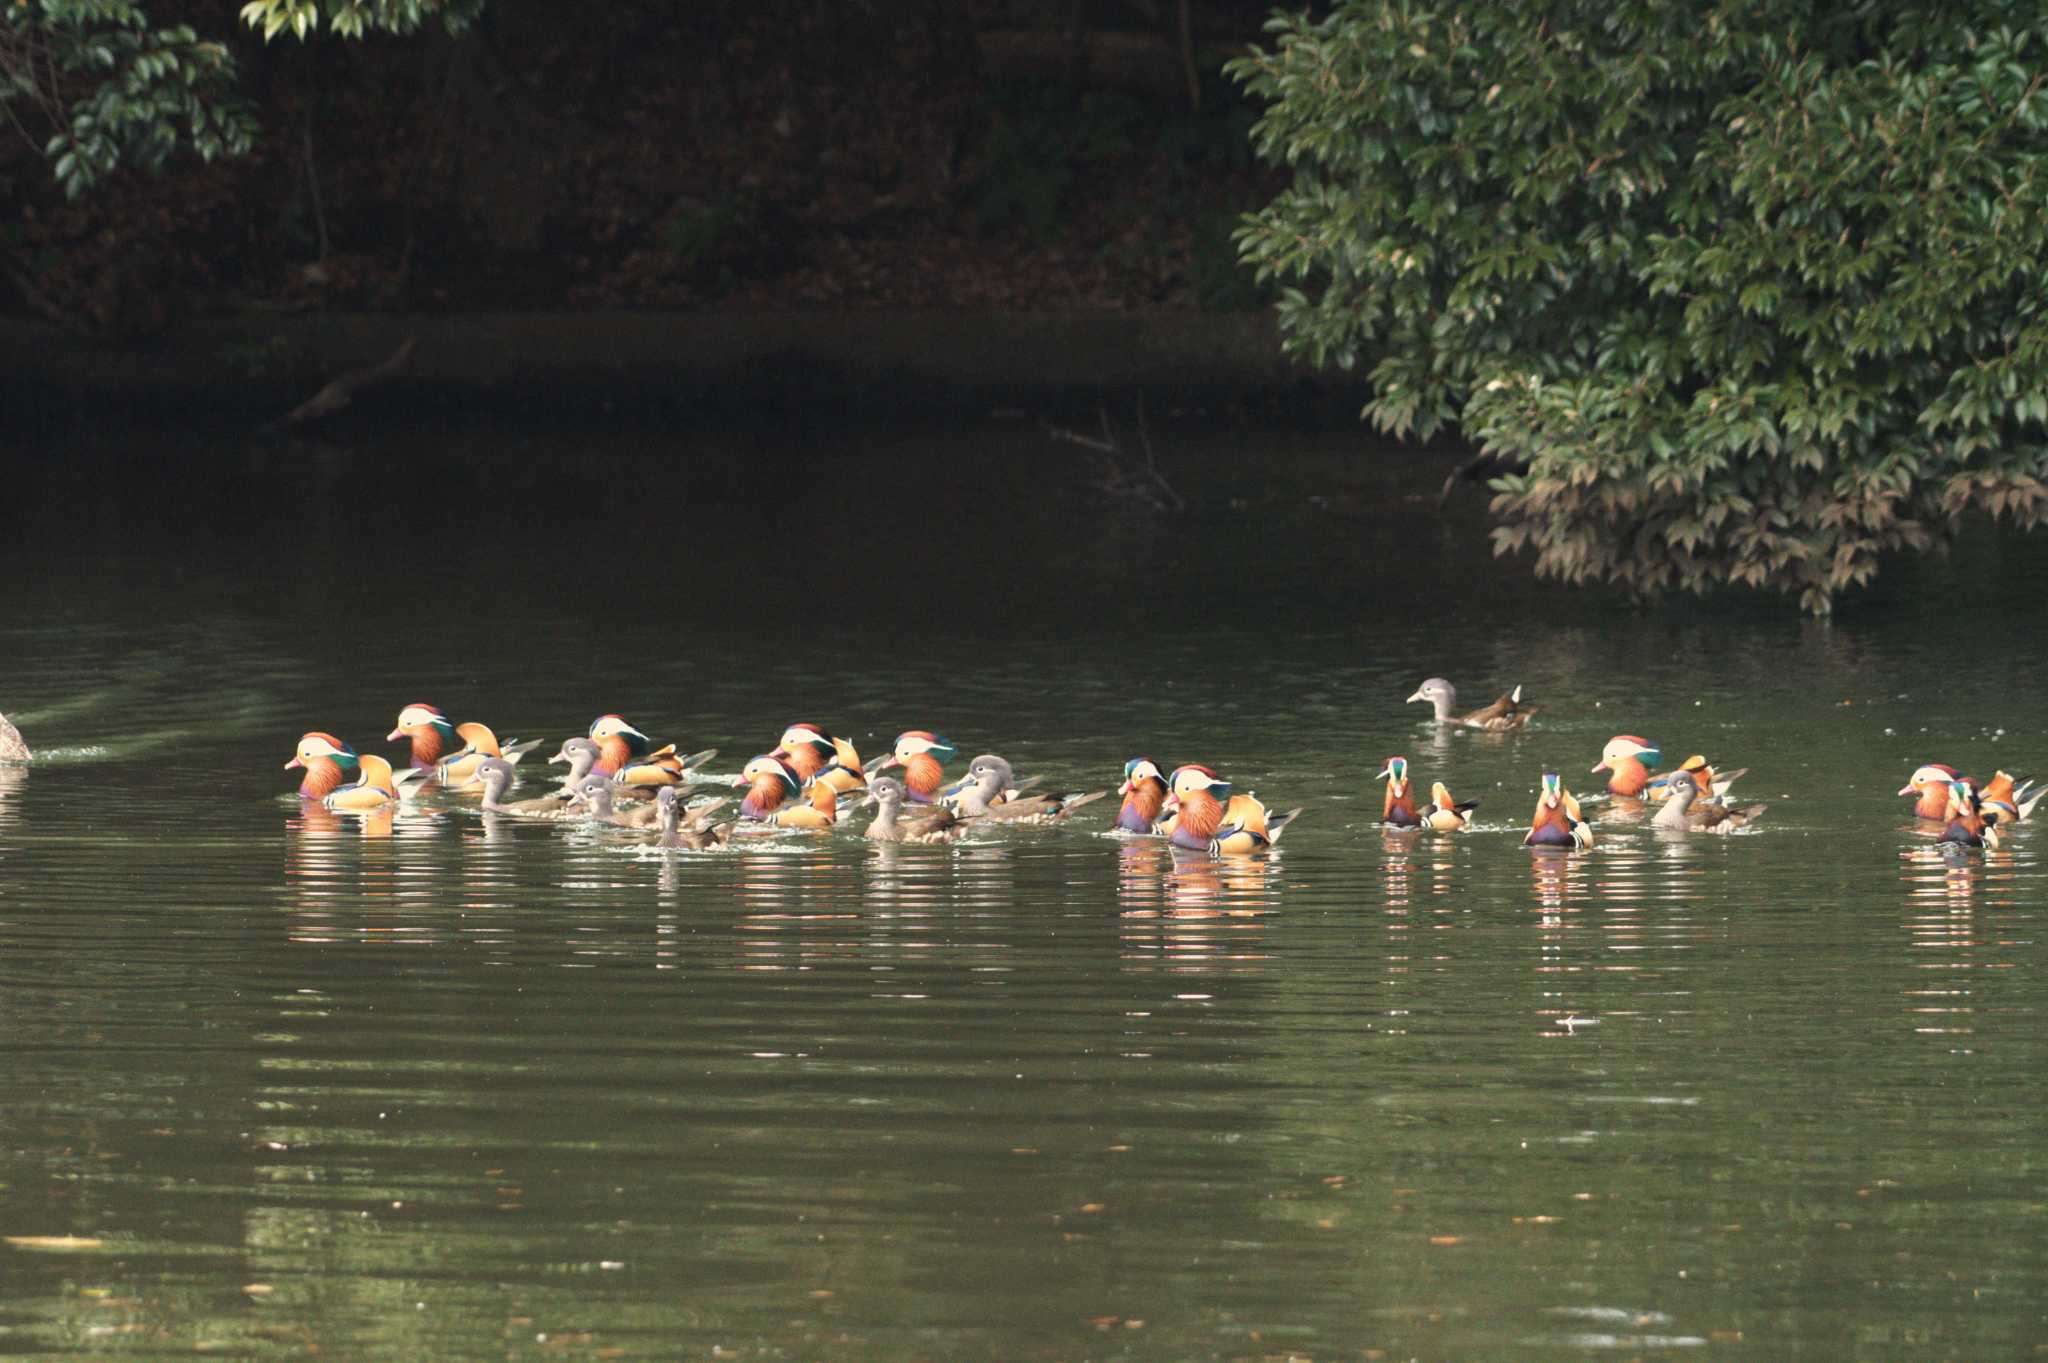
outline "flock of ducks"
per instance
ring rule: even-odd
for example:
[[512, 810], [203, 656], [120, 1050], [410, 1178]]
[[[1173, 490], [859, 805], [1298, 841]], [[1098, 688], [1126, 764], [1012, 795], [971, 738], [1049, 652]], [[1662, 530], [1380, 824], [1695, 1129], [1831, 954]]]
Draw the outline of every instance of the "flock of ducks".
[[[540, 742], [502, 742], [481, 722], [454, 724], [433, 704], [404, 706], [386, 740], [410, 745], [404, 771], [323, 731], [306, 732], [286, 768], [303, 771], [299, 795], [338, 811], [373, 812], [398, 807], [429, 786], [479, 796], [485, 813], [535, 819], [582, 819], [648, 834], [662, 847], [708, 850], [726, 846], [737, 833], [775, 829], [830, 832], [857, 806], [875, 809], [863, 836], [887, 843], [950, 843], [974, 827], [1056, 823], [1109, 794], [1108, 790], [1044, 793], [994, 753], [974, 757], [963, 776], [949, 782], [946, 767], [958, 757], [954, 745], [926, 729], [901, 732], [888, 755], [864, 765], [852, 743], [810, 722], [789, 725], [773, 749], [749, 760], [731, 786], [743, 790], [735, 816], [721, 819], [732, 794], [691, 801], [714, 784], [698, 775], [717, 750], [681, 755], [673, 744], [658, 746], [619, 714], [604, 714], [547, 760], [569, 769], [557, 787], [545, 794], [511, 801], [519, 761]], [[1164, 838], [1176, 847], [1225, 857], [1269, 849], [1303, 810], [1274, 811], [1206, 766], [1186, 763], [1168, 774], [1147, 757], [1126, 761], [1112, 829]], [[1717, 771], [1702, 754], [1691, 756], [1667, 774], [1651, 774], [1662, 758], [1657, 746], [1632, 734], [1608, 741], [1592, 773], [1607, 773], [1607, 822], [1641, 820], [1670, 831], [1727, 834], [1756, 822], [1768, 806], [1730, 804], [1728, 790], [1748, 770]], [[1946, 764], [1921, 766], [1899, 794], [1915, 796], [1914, 815], [1938, 828], [1939, 842], [1995, 848], [2003, 825], [2028, 817], [2048, 789], [1999, 773], [1983, 787]], [[1394, 755], [1377, 775], [1385, 784], [1381, 823], [1392, 830], [1455, 832], [1470, 826], [1478, 801], [1457, 802], [1443, 782], [1433, 782], [1427, 806], [1418, 805], [1407, 757]], [[1558, 772], [1544, 772], [1525, 846], [1580, 850], [1594, 845], [1593, 826]], [[1431, 704], [1438, 724], [1502, 733], [1524, 729], [1541, 707], [1523, 702], [1519, 686], [1479, 710], [1458, 714], [1455, 687], [1431, 677], [1407, 699]]]

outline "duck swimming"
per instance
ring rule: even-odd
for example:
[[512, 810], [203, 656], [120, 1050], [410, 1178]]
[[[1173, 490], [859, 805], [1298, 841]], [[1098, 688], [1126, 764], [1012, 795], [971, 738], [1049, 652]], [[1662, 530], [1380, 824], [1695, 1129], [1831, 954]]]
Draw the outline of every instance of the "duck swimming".
[[1125, 764], [1123, 781], [1117, 790], [1124, 798], [1114, 824], [1115, 828], [1134, 833], [1154, 833], [1167, 795], [1166, 783], [1160, 768], [1148, 757], [1131, 758]]
[[1559, 772], [1545, 772], [1542, 776], [1541, 793], [1523, 845], [1534, 847], [1568, 847], [1576, 849], [1590, 848], [1594, 843], [1592, 826], [1584, 819], [1577, 801], [1562, 785]]
[[929, 731], [912, 730], [898, 735], [891, 753], [871, 765], [869, 776], [895, 766], [901, 765], [905, 771], [901, 783], [907, 800], [917, 803], [931, 803], [938, 799], [944, 780], [944, 764], [957, 758], [957, 748], [947, 740]]
[[994, 822], [1048, 824], [1064, 818], [1073, 811], [1107, 795], [1107, 791], [1015, 795], [1016, 781], [1010, 764], [999, 756], [988, 754], [971, 759], [967, 782], [960, 792], [957, 807], [963, 815], [984, 817]]
[[1523, 729], [1542, 706], [1522, 703], [1520, 684], [1483, 708], [1461, 715], [1454, 715], [1456, 691], [1450, 682], [1442, 678], [1428, 678], [1407, 699], [1407, 703], [1425, 701], [1432, 704], [1435, 722], [1496, 732]]
[[299, 741], [294, 758], [283, 764], [286, 770], [303, 769], [305, 773], [297, 792], [304, 799], [321, 800], [337, 789], [360, 777], [360, 758], [350, 746], [332, 734], [321, 731], [308, 731]]
[[870, 776], [866, 802], [876, 804], [877, 813], [863, 835], [868, 839], [896, 843], [935, 844], [955, 841], [969, 831], [973, 818], [945, 806], [905, 807], [907, 797], [904, 784], [894, 778]]
[[1658, 748], [1639, 737], [1621, 734], [1611, 739], [1603, 750], [1601, 761], [1591, 768], [1592, 773], [1611, 771], [1608, 788], [1613, 795], [1625, 798], [1640, 798], [1650, 779], [1649, 768], [1662, 759]]

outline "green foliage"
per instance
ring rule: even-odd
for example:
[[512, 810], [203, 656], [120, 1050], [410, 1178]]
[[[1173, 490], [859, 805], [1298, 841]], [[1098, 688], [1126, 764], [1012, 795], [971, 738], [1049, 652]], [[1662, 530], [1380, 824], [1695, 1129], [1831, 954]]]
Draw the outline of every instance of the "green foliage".
[[[256, 133], [253, 115], [235, 93], [236, 64], [225, 42], [201, 38], [190, 26], [153, 27], [145, 5], [117, 0], [0, 0], [0, 108], [19, 131], [36, 124], [49, 129], [43, 147], [66, 194], [76, 198], [123, 165], [155, 171], [181, 150], [207, 159], [249, 151]], [[437, 17], [453, 32], [465, 26], [481, 8], [480, 0], [256, 0], [242, 8], [242, 18], [271, 36], [288, 29], [304, 38], [324, 23], [339, 36], [360, 37], [372, 29], [403, 34]]]
[[1279, 312], [1290, 350], [1319, 366], [1369, 367], [1375, 393], [1365, 415], [1385, 430], [1426, 434], [1448, 423], [1529, 471], [1495, 482], [1496, 549], [1534, 551], [1537, 571], [1570, 581], [1611, 580], [1643, 593], [1737, 582], [1796, 593], [1816, 613], [1874, 574], [1881, 551], [1936, 545], [1973, 509], [2035, 525], [2048, 507], [2048, 334], [2041, 262], [2048, 259], [2048, 33], [2039, 7], [1985, 0], [1833, 6], [1777, 0], [1707, 8], [1648, 0], [1541, 0], [1460, 7], [1426, 0], [1339, 0], [1326, 18], [1275, 16], [1273, 46], [1231, 63], [1231, 73], [1268, 106], [1253, 132], [1260, 157], [1294, 170], [1294, 184], [1238, 230], [1239, 250], [1264, 279], [1283, 284]]

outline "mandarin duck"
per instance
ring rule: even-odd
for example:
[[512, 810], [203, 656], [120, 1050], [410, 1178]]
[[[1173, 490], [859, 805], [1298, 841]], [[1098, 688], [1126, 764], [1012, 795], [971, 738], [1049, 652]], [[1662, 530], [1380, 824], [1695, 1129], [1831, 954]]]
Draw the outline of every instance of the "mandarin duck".
[[1174, 846], [1221, 855], [1244, 855], [1270, 846], [1303, 810], [1299, 807], [1271, 817], [1263, 803], [1250, 794], [1235, 794], [1232, 785], [1209, 768], [1195, 763], [1178, 767], [1169, 778], [1167, 835]]
[[1906, 785], [1896, 793], [1900, 796], [1916, 796], [1912, 813], [1919, 819], [1934, 821], [1945, 820], [1950, 802], [1950, 785], [1960, 777], [1958, 771], [1948, 764], [1928, 763], [1916, 769]]
[[1523, 728], [1542, 706], [1522, 703], [1520, 685], [1483, 708], [1461, 715], [1452, 714], [1456, 704], [1456, 691], [1450, 682], [1442, 678], [1431, 678], [1424, 681], [1407, 700], [1407, 704], [1425, 700], [1433, 705], [1435, 722], [1500, 732]]
[[294, 758], [283, 764], [286, 770], [303, 769], [305, 774], [297, 791], [303, 799], [320, 800], [360, 775], [360, 758], [350, 746], [332, 734], [321, 731], [309, 731], [299, 741]]
[[454, 733], [464, 740], [464, 746], [456, 752], [443, 757], [436, 766], [442, 786], [446, 789], [463, 789], [476, 785], [476, 767], [487, 758], [496, 758], [515, 764], [528, 752], [542, 745], [541, 740], [513, 741], [501, 746], [490, 728], [479, 722], [467, 722], [455, 726]]
[[1417, 809], [1412, 784], [1408, 775], [1408, 761], [1404, 756], [1389, 757], [1378, 777], [1386, 782], [1381, 823], [1401, 828], [1415, 828], [1421, 825], [1422, 819]]
[[580, 805], [589, 821], [625, 828], [645, 829], [654, 826], [658, 819], [658, 808], [654, 802], [644, 802], [622, 811], [615, 803], [616, 788], [610, 778], [594, 772], [578, 783], [571, 804]]
[[770, 823], [800, 791], [801, 783], [788, 763], [773, 754], [764, 754], [750, 760], [732, 785], [749, 791], [742, 799], [739, 813], [743, 820]]
[[939, 798], [944, 779], [943, 765], [957, 757], [957, 749], [949, 741], [929, 731], [907, 731], [897, 736], [892, 752], [874, 763], [869, 769], [870, 776], [897, 765], [903, 766], [904, 775], [900, 783], [905, 792], [905, 799], [914, 803], [932, 803]]
[[27, 763], [33, 759], [31, 751], [17, 728], [0, 713], [0, 761]]
[[1462, 802], [1455, 801], [1443, 782], [1434, 782], [1431, 793], [1431, 807], [1422, 814], [1422, 823], [1433, 830], [1446, 832], [1463, 830], [1470, 825], [1473, 810], [1481, 803], [1478, 799]]
[[1643, 798], [1655, 803], [1667, 801], [1679, 783], [1692, 784], [1698, 794], [1710, 800], [1724, 800], [1733, 784], [1749, 771], [1747, 767], [1724, 772], [1715, 772], [1703, 755], [1695, 754], [1685, 759], [1673, 772], [1649, 780], [1643, 791]]
[[1654, 827], [1667, 830], [1727, 834], [1746, 826], [1764, 813], [1769, 806], [1757, 804], [1736, 809], [1702, 799], [1701, 787], [1689, 778], [1670, 781], [1669, 794], [1651, 821]]
[[681, 793], [674, 787], [663, 787], [657, 792], [655, 805], [659, 830], [657, 845], [669, 849], [679, 848], [702, 851], [725, 847], [730, 841], [735, 825], [729, 822], [712, 825], [710, 819], [726, 802], [723, 798], [687, 811], [687, 822]]
[[607, 777], [613, 775], [633, 758], [645, 756], [653, 746], [650, 739], [618, 714], [605, 714], [592, 722], [587, 737], [598, 746], [599, 756], [595, 771]]
[[1611, 739], [1603, 750], [1601, 761], [1590, 768], [1593, 773], [1609, 771], [1608, 789], [1613, 795], [1626, 798], [1639, 798], [1650, 779], [1648, 769], [1662, 759], [1659, 749], [1642, 738], [1629, 735], [1620, 735]]
[[864, 789], [866, 778], [858, 752], [849, 740], [832, 736], [815, 723], [799, 722], [786, 728], [777, 746], [770, 755], [783, 759], [804, 784], [822, 778], [840, 795]]
[[815, 777], [800, 787], [806, 802], [785, 804], [768, 815], [764, 821], [771, 826], [816, 831], [829, 831], [835, 827], [839, 818], [837, 789], [827, 781]]
[[1154, 833], [1167, 795], [1166, 781], [1158, 766], [1149, 758], [1140, 757], [1128, 760], [1124, 769], [1124, 779], [1117, 792], [1124, 797], [1114, 825], [1117, 829], [1138, 833]]
[[675, 745], [669, 744], [640, 756], [627, 758], [612, 775], [615, 784], [621, 789], [614, 794], [644, 797], [660, 789], [685, 785], [694, 779], [693, 772], [717, 755], [717, 749], [707, 749], [684, 756], [676, 754]]
[[1011, 766], [1004, 758], [990, 754], [975, 757], [969, 764], [968, 782], [960, 792], [957, 807], [963, 815], [981, 816], [997, 822], [1046, 824], [1058, 821], [1075, 810], [1107, 795], [1108, 791], [1019, 794]]
[[425, 703], [416, 703], [403, 707], [397, 717], [396, 725], [385, 741], [397, 741], [402, 738], [410, 740], [410, 765], [416, 769], [431, 769], [463, 746], [453, 725], [438, 707]]
[[395, 774], [391, 764], [381, 756], [365, 753], [359, 757], [359, 779], [354, 783], [339, 787], [324, 797], [322, 803], [327, 809], [345, 812], [373, 812], [387, 810], [415, 794], [429, 773], [415, 768], [402, 774]]
[[1560, 773], [1547, 772], [1542, 775], [1542, 789], [1524, 845], [1534, 847], [1559, 847], [1582, 848], [1591, 847], [1594, 842], [1592, 826], [1583, 816], [1577, 801], [1562, 785]]
[[2000, 834], [1995, 822], [1986, 819], [1983, 814], [1979, 793], [1969, 779], [1959, 777], [1948, 784], [1949, 795], [1943, 817], [1943, 828], [1937, 841], [1971, 847], [1997, 848]]
[[2029, 818], [2044, 794], [2048, 794], [2048, 787], [2036, 789], [2032, 780], [2016, 785], [2012, 776], [2003, 770], [1994, 771], [1994, 777], [1979, 793], [1979, 805], [1985, 817], [2001, 825], [2011, 824]]
[[481, 808], [484, 812], [530, 818], [559, 818], [570, 803], [570, 794], [558, 791], [531, 798], [508, 802], [504, 798], [516, 782], [516, 772], [510, 760], [497, 757], [486, 757], [479, 761], [475, 770], [475, 777], [483, 792]]
[[908, 797], [904, 783], [892, 777], [877, 777], [870, 775], [865, 803], [875, 804], [878, 812], [863, 834], [868, 839], [892, 843], [934, 844], [952, 842], [970, 830], [974, 816], [963, 815], [948, 807], [933, 805], [910, 810], [903, 809]]

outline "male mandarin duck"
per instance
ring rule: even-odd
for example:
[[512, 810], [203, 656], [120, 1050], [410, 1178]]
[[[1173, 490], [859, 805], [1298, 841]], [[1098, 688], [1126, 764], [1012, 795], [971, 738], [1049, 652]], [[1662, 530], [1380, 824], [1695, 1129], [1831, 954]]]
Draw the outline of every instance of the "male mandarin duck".
[[1669, 830], [1723, 834], [1730, 833], [1752, 822], [1766, 811], [1767, 805], [1757, 804], [1737, 809], [1701, 799], [1701, 790], [1694, 780], [1682, 779], [1671, 782], [1669, 795], [1651, 821], [1654, 827]]
[[1107, 795], [1106, 789], [1085, 793], [1073, 792], [1018, 795], [1013, 771], [1006, 759], [990, 754], [975, 757], [970, 763], [967, 783], [960, 792], [956, 807], [965, 815], [986, 817], [993, 821], [1013, 823], [1051, 823], [1063, 818], [1075, 810]]
[[1560, 773], [1547, 772], [1542, 775], [1542, 789], [1524, 845], [1535, 847], [1591, 847], [1594, 842], [1592, 827], [1583, 817], [1577, 801], [1562, 785]]
[[745, 820], [770, 823], [800, 791], [801, 784], [794, 770], [782, 759], [772, 754], [765, 754], [749, 760], [733, 784], [737, 788], [745, 788], [749, 792], [741, 801], [740, 816]]
[[866, 778], [858, 752], [848, 740], [832, 736], [814, 723], [800, 722], [790, 725], [784, 732], [777, 747], [770, 755], [783, 759], [804, 783], [822, 778], [840, 795], [864, 789]]
[[943, 806], [929, 806], [907, 812], [903, 807], [907, 798], [906, 786], [895, 778], [870, 776], [865, 803], [875, 804], [878, 812], [863, 834], [868, 839], [896, 843], [933, 844], [954, 841], [969, 831], [973, 817]]
[[1382, 823], [1401, 828], [1413, 828], [1421, 826], [1422, 818], [1417, 809], [1412, 784], [1408, 775], [1408, 762], [1404, 756], [1389, 757], [1378, 777], [1386, 782], [1382, 816]]
[[943, 765], [957, 757], [957, 749], [949, 741], [929, 731], [907, 731], [897, 736], [891, 754], [875, 762], [870, 769], [870, 776], [897, 764], [905, 768], [901, 783], [906, 793], [905, 798], [914, 803], [931, 803], [937, 799], [944, 780]]
[[398, 714], [396, 726], [387, 736], [387, 741], [396, 741], [402, 738], [410, 740], [410, 765], [416, 769], [431, 769], [463, 746], [454, 726], [438, 707], [424, 702], [404, 706]]
[[1906, 785], [1896, 793], [1901, 796], [1915, 795], [1916, 801], [1912, 812], [1917, 818], [1936, 821], [1945, 820], [1950, 802], [1950, 785], [1960, 776], [1954, 767], [1940, 763], [1929, 763], [1916, 769]]
[[1114, 825], [1118, 829], [1140, 833], [1153, 833], [1167, 795], [1166, 781], [1158, 766], [1149, 758], [1140, 757], [1128, 760], [1124, 769], [1124, 779], [1118, 791], [1124, 798]]
[[1279, 816], [1270, 816], [1264, 804], [1249, 794], [1235, 794], [1230, 783], [1205, 766], [1190, 764], [1177, 768], [1169, 779], [1170, 840], [1175, 846], [1222, 855], [1242, 855], [1261, 850], [1277, 840], [1286, 826], [1303, 812], [1300, 806]]
[[460, 789], [475, 785], [477, 765], [487, 758], [495, 758], [516, 764], [525, 754], [541, 745], [541, 740], [515, 741], [501, 747], [492, 730], [480, 722], [466, 722], [455, 727], [453, 732], [465, 742], [460, 750], [442, 757], [436, 766], [442, 786], [446, 789]]
[[2029, 818], [2048, 788], [2036, 789], [2032, 780], [2016, 785], [2010, 773], [2000, 770], [1995, 772], [1993, 779], [1979, 791], [1979, 805], [1985, 817], [2001, 825], [2013, 823]]
[[838, 823], [837, 789], [822, 779], [815, 777], [801, 786], [807, 802], [785, 804], [768, 815], [764, 821], [772, 826], [815, 831], [830, 831]]
[[1442, 781], [1432, 785], [1431, 808], [1422, 814], [1422, 823], [1436, 831], [1459, 831], [1469, 826], [1473, 810], [1480, 804], [1479, 800], [1456, 802]]
[[312, 730], [301, 737], [294, 758], [283, 765], [286, 770], [303, 769], [305, 773], [299, 788], [301, 798], [319, 800], [360, 776], [360, 758], [350, 746], [330, 733]]
[[735, 827], [730, 821], [712, 826], [710, 817], [727, 802], [722, 799], [689, 810], [686, 822], [681, 794], [675, 787], [662, 787], [656, 795], [656, 809], [659, 834], [657, 845], [666, 848], [682, 848], [701, 851], [724, 847], [728, 844]]
[[322, 803], [327, 809], [349, 812], [373, 812], [387, 809], [416, 793], [418, 785], [429, 773], [419, 770], [410, 770], [401, 777], [395, 775], [390, 763], [379, 755], [365, 754], [358, 757], [360, 776], [355, 783], [339, 787], [324, 797]]
[[683, 756], [677, 754], [672, 743], [645, 754], [625, 759], [612, 774], [614, 782], [623, 789], [620, 794], [646, 795], [660, 789], [684, 785], [690, 781], [695, 770], [716, 756], [717, 749], [709, 749]]
[[1424, 681], [1406, 702], [1426, 701], [1433, 704], [1435, 722], [1499, 732], [1522, 729], [1541, 706], [1522, 703], [1520, 685], [1481, 709], [1462, 715], [1452, 714], [1456, 704], [1456, 691], [1450, 682], [1442, 678], [1431, 678]]
[[1593, 773], [1611, 771], [1607, 789], [1614, 795], [1626, 798], [1639, 798], [1650, 780], [1648, 769], [1662, 759], [1657, 747], [1643, 739], [1632, 735], [1620, 735], [1611, 739], [1604, 748], [1601, 761], [1590, 768]]
[[647, 755], [653, 745], [650, 739], [618, 714], [606, 714], [592, 722], [587, 737], [598, 745], [599, 756], [595, 771], [608, 777], [620, 770], [630, 759]]
[[1725, 772], [1716, 772], [1702, 755], [1695, 754], [1686, 758], [1673, 772], [1651, 779], [1644, 788], [1642, 796], [1652, 802], [1668, 801], [1678, 783], [1691, 784], [1699, 795], [1711, 800], [1724, 800], [1733, 784], [1749, 772], [1747, 767]]
[[1996, 823], [1983, 817], [1979, 793], [1967, 778], [1958, 778], [1950, 782], [1948, 799], [1943, 816], [1943, 828], [1937, 841], [1972, 847], [1997, 848], [2000, 836]]

